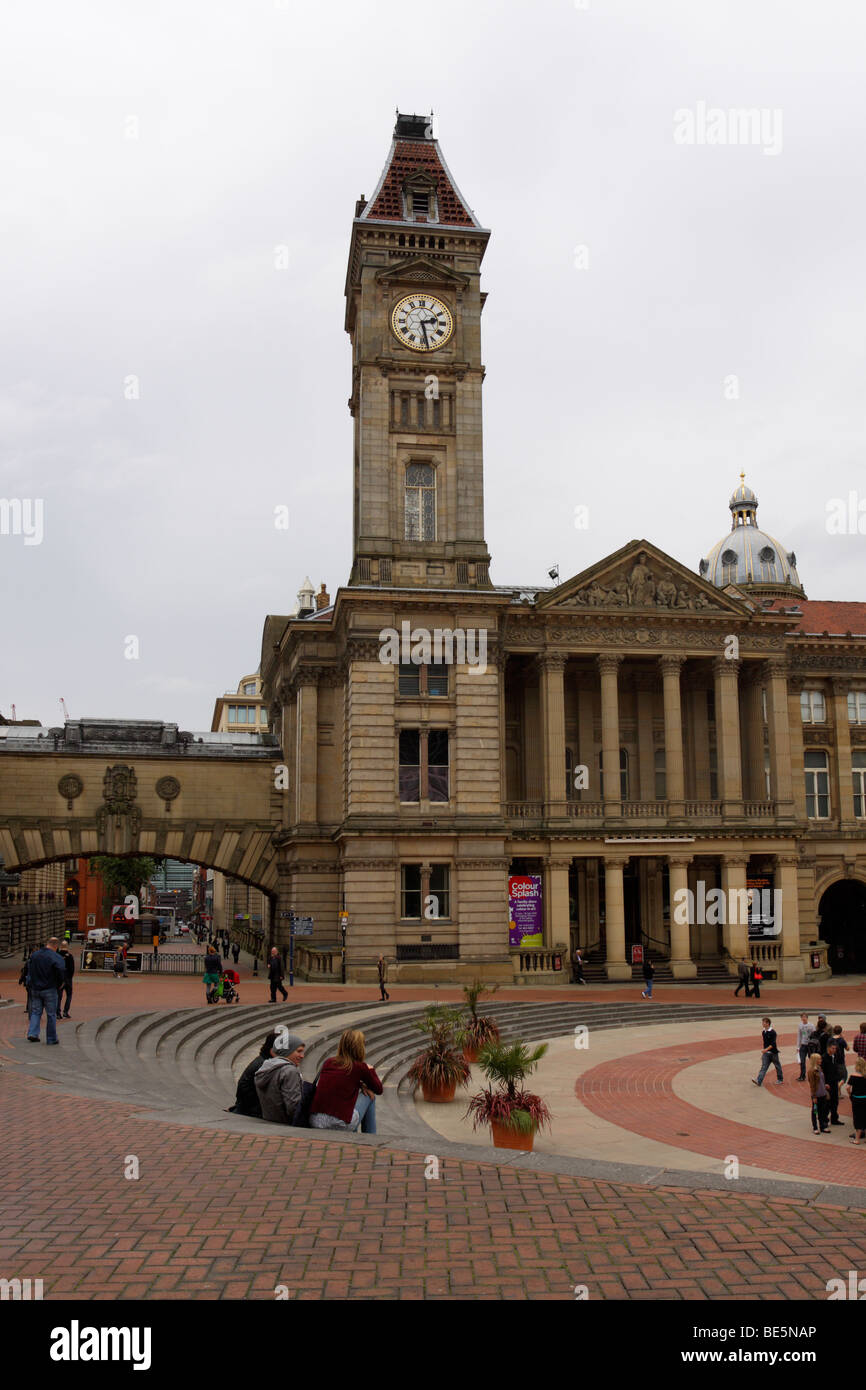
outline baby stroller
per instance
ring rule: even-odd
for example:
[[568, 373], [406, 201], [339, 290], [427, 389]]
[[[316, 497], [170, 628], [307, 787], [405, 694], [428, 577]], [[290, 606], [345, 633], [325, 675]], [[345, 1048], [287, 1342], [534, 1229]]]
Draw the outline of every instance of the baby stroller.
[[213, 992], [213, 1002], [217, 1004], [221, 998], [225, 1003], [239, 1002], [240, 995], [237, 987], [239, 983], [239, 974], [233, 970], [226, 970], [222, 972], [219, 984]]

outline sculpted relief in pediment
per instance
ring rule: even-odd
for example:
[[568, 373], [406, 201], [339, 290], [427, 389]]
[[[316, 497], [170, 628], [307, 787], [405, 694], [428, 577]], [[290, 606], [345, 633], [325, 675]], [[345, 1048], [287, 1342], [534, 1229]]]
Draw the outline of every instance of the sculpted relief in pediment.
[[645, 552], [640, 552], [630, 572], [623, 571], [612, 583], [605, 584], [595, 578], [569, 597], [568, 603], [594, 608], [640, 608], [653, 607], [666, 609], [695, 611], [717, 609], [718, 605], [709, 600], [703, 591], [684, 585], [671, 570], [653, 571], [648, 564]]

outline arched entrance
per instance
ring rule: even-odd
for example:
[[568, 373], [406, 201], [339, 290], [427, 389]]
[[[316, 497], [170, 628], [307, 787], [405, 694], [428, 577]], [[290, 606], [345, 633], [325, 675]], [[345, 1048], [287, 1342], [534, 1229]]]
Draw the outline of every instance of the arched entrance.
[[857, 879], [843, 879], [831, 885], [822, 896], [819, 905], [820, 935], [829, 944], [828, 961], [833, 974], [866, 973], [866, 884]]

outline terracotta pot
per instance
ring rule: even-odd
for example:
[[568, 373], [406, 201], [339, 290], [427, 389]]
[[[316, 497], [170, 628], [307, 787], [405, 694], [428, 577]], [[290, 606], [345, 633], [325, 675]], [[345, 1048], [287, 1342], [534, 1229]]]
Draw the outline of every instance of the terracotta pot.
[[527, 1133], [514, 1130], [494, 1121], [490, 1121], [494, 1147], [525, 1151], [532, 1151], [534, 1142], [534, 1130]]
[[430, 1085], [425, 1082], [421, 1082], [422, 1098], [429, 1103], [447, 1103], [454, 1100], [456, 1089], [456, 1081], [436, 1085]]

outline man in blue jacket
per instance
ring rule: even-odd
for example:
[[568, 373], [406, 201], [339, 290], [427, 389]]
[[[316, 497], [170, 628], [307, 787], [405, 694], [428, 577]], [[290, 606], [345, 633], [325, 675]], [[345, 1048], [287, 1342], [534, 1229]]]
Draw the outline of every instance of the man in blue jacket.
[[28, 981], [31, 1003], [27, 1041], [39, 1043], [41, 1019], [44, 1008], [47, 1016], [46, 1033], [46, 1045], [57, 1045], [56, 1025], [58, 990], [65, 981], [66, 974], [64, 961], [57, 951], [59, 943], [58, 938], [51, 937], [44, 948], [40, 948], [30, 955], [28, 963]]

